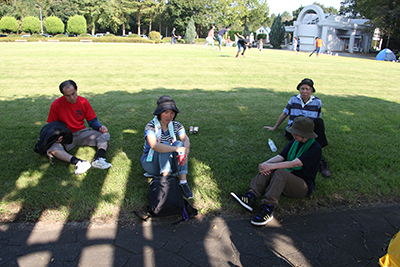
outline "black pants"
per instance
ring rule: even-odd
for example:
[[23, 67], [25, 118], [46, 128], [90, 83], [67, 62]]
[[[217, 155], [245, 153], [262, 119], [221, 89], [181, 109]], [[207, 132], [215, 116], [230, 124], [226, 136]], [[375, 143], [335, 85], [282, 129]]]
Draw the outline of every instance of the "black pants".
[[[314, 131], [318, 136], [316, 139], [317, 143], [318, 142], [322, 148], [328, 145], [327, 139], [325, 133], [325, 129], [324, 122], [322, 118], [316, 118], [314, 121]], [[289, 141], [293, 140], [293, 138], [292, 134], [291, 134], [286, 131], [284, 135]]]

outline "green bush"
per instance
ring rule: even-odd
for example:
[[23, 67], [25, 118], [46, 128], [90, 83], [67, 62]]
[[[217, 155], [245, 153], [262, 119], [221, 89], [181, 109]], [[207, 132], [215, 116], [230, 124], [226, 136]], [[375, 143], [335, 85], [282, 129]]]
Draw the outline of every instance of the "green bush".
[[22, 21], [21, 30], [25, 32], [34, 33], [40, 33], [41, 31], [41, 23], [39, 19], [40, 18], [29, 16], [27, 17], [25, 17]]
[[17, 20], [13, 17], [9, 17], [5, 16], [1, 18], [0, 23], [0, 31], [8, 33], [17, 32], [19, 27]]
[[257, 35], [257, 37], [258, 41], [260, 39], [266, 39], [267, 38], [267, 34], [261, 34], [263, 33]]
[[53, 16], [52, 16], [45, 19], [45, 24], [46, 32], [52, 35], [55, 35], [64, 32], [65, 26], [61, 19], [57, 17]]
[[86, 20], [83, 16], [79, 15], [72, 16], [74, 17], [69, 18], [67, 25], [67, 33], [70, 34], [75, 34], [77, 35], [82, 34], [87, 32], [87, 24]]
[[161, 43], [171, 43], [171, 37], [164, 37], [161, 41]]
[[161, 34], [159, 32], [155, 31], [151, 31], [149, 34], [149, 36], [148, 36], [150, 40], [154, 41], [156, 43], [160, 43], [161, 41]]

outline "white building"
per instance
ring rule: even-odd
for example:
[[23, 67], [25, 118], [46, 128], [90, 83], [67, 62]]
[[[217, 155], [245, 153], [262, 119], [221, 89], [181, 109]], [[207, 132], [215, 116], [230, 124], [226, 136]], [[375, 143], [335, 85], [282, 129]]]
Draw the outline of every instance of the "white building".
[[351, 53], [356, 52], [368, 52], [371, 46], [372, 36], [361, 32], [364, 27], [364, 24], [369, 20], [363, 19], [351, 19], [336, 15], [326, 14], [323, 12], [322, 8], [316, 5], [309, 5], [303, 8], [293, 26], [285, 27], [287, 32], [292, 32], [294, 37], [298, 37], [300, 40], [300, 51], [313, 51], [315, 48], [315, 37], [318, 37], [322, 39], [326, 46], [327, 47], [322, 47], [322, 51], [347, 51]]
[[256, 37], [259, 34], [266, 34], [266, 42], [264, 43], [269, 43], [269, 35], [271, 31], [272, 30], [268, 27], [264, 28], [266, 27], [261, 26], [260, 28], [256, 30]]

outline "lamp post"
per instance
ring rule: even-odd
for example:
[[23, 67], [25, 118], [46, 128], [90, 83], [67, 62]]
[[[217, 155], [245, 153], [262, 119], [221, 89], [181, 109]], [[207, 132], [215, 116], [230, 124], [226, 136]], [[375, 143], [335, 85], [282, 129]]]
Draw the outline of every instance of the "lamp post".
[[41, 34], [43, 34], [43, 26], [42, 15], [42, 11], [40, 5], [36, 4], [35, 4], [38, 8], [39, 6], [40, 14], [41, 28]]

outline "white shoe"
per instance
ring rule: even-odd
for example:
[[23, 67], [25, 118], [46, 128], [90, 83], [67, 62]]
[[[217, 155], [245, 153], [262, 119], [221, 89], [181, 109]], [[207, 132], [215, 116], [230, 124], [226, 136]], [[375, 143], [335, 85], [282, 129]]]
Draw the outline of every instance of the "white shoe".
[[101, 157], [97, 159], [92, 162], [92, 166], [96, 168], [103, 169], [107, 169], [111, 167], [113, 165], [109, 163], [103, 158]]
[[90, 170], [91, 165], [88, 161], [84, 160], [86, 161], [80, 161], [75, 165], [76, 167], [75, 174], [77, 175], [85, 173], [89, 168]]

